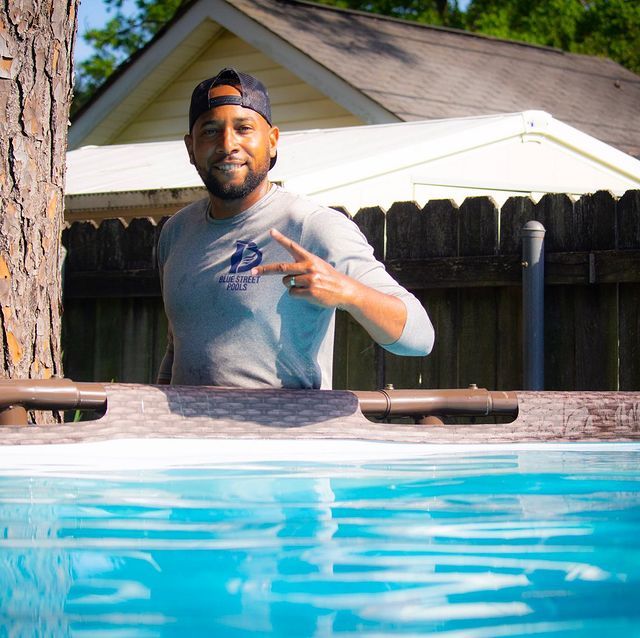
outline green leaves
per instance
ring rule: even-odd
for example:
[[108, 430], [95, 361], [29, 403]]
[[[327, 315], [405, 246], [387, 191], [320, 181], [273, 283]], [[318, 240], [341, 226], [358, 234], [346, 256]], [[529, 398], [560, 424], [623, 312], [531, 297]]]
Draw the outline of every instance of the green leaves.
[[635, 0], [592, 0], [586, 8], [584, 16], [577, 28], [575, 51], [585, 53], [608, 56], [636, 73], [640, 73], [640, 4]]
[[472, 0], [465, 15], [466, 29], [498, 37], [550, 46], [573, 52], [610, 57], [631, 70], [640, 73], [640, 4], [635, 0]]

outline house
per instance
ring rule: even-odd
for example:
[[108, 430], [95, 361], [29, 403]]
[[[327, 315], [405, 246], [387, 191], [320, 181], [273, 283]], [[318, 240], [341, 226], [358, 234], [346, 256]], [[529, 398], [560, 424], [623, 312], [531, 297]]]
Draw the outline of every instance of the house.
[[500, 202], [510, 195], [563, 191], [578, 194], [604, 188], [617, 192], [638, 186], [638, 162], [628, 155], [640, 156], [640, 78], [611, 60], [562, 52], [558, 50], [294, 0], [193, 0], [146, 46], [121, 67], [78, 114], [70, 130], [66, 208], [68, 218], [169, 214], [204, 194], [193, 167], [189, 167], [181, 139], [186, 131], [189, 96], [195, 84], [227, 65], [255, 74], [270, 88], [274, 121], [283, 132], [278, 163], [270, 178], [329, 205], [342, 205], [350, 209], [397, 200], [488, 194]]

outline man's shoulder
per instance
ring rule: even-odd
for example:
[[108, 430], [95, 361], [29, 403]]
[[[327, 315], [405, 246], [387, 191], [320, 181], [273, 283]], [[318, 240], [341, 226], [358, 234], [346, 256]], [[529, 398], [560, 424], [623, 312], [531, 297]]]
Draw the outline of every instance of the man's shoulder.
[[163, 226], [162, 231], [178, 228], [186, 223], [192, 223], [194, 217], [201, 217], [206, 210], [208, 203], [208, 198], [204, 198], [191, 203], [184, 207], [168, 218]]
[[274, 202], [281, 211], [282, 219], [287, 219], [283, 226], [283, 231], [291, 237], [297, 239], [303, 247], [331, 263], [335, 263], [340, 255], [348, 254], [363, 247], [368, 247], [366, 239], [354, 221], [343, 212], [321, 204], [309, 198], [279, 188], [278, 197]]
[[349, 217], [337, 210], [319, 203], [306, 196], [294, 193], [278, 186], [274, 199], [274, 204], [288, 211], [290, 215], [297, 216], [305, 220], [312, 221], [321, 220], [327, 216], [332, 217], [337, 216], [338, 218], [349, 219]]

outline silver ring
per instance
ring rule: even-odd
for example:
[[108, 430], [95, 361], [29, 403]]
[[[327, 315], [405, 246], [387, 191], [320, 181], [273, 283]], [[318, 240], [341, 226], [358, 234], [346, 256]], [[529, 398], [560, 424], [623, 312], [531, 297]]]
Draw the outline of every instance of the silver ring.
[[295, 280], [295, 276], [291, 276], [289, 281], [289, 285], [291, 289], [292, 288], [296, 286]]

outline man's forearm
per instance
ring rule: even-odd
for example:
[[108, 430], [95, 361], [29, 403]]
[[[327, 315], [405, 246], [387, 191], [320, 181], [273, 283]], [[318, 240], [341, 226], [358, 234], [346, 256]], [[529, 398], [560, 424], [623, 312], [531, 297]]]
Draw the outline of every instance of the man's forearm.
[[[398, 286], [399, 290], [405, 292], [410, 298], [408, 305], [402, 298], [387, 294], [337, 270], [327, 262], [305, 249], [297, 243], [276, 230], [271, 230], [272, 237], [288, 251], [295, 261], [263, 264], [252, 269], [252, 275], [280, 275], [291, 296], [320, 306], [344, 309], [350, 313], [367, 331], [376, 342], [386, 347], [401, 341], [397, 346], [386, 348], [393, 352], [415, 356], [424, 356], [430, 351], [433, 344], [433, 328], [426, 312], [415, 298]], [[411, 327], [410, 334], [404, 334], [407, 326]]]
[[401, 336], [407, 320], [407, 310], [403, 301], [399, 298], [381, 292], [354, 281], [353, 290], [347, 302], [340, 305], [342, 309], [346, 310], [369, 334], [378, 344], [385, 345], [396, 342]]

